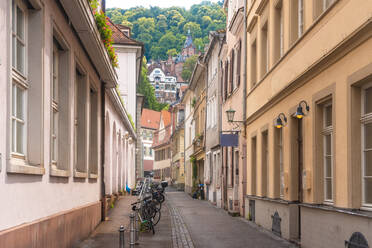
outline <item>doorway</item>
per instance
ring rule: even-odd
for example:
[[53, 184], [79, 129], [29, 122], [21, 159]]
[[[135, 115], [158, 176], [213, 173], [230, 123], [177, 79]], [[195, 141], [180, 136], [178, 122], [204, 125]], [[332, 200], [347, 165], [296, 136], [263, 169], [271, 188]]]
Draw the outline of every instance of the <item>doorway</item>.
[[[303, 202], [303, 144], [303, 123], [302, 119], [298, 119], [294, 117], [291, 118], [292, 124], [291, 132], [292, 136], [292, 159], [293, 169], [292, 167], [293, 179], [294, 187], [292, 192], [293, 194], [293, 200], [299, 203], [299, 204]], [[297, 237], [299, 241], [301, 238], [301, 208], [298, 204], [298, 233]]]

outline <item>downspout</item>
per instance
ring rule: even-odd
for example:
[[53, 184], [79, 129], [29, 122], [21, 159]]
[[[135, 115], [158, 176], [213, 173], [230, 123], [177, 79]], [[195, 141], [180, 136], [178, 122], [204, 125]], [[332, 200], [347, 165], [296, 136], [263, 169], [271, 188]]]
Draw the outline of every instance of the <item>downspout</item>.
[[105, 215], [105, 188], [104, 175], [105, 155], [105, 87], [103, 81], [101, 84], [101, 145], [101, 194], [102, 205], [101, 210], [101, 220], [104, 221]]
[[[244, 19], [243, 40], [244, 56], [243, 67], [244, 65], [243, 72], [243, 120], [244, 130], [243, 137], [246, 137], [246, 127], [245, 123], [246, 119], [247, 99], [247, 0], [244, 0]], [[246, 193], [247, 181], [247, 164], [243, 164], [243, 180], [242, 184], [243, 190], [243, 194], [242, 205], [243, 215], [245, 215], [245, 200], [244, 198]], [[247, 151], [243, 151], [244, 156], [243, 161], [247, 162]], [[246, 140], [245, 143], [246, 145]]]

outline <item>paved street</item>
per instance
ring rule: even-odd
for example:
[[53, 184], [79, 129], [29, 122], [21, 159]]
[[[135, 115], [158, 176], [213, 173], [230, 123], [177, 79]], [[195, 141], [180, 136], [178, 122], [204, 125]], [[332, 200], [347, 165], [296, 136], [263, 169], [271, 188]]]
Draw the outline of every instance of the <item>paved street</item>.
[[267, 231], [261, 229], [239, 217], [232, 217], [223, 210], [216, 207], [206, 201], [194, 200], [190, 196], [183, 192], [167, 192], [167, 200], [172, 219], [173, 247], [181, 248], [182, 247], [218, 248], [234, 247], [265, 248], [295, 247], [294, 245], [279, 238]]

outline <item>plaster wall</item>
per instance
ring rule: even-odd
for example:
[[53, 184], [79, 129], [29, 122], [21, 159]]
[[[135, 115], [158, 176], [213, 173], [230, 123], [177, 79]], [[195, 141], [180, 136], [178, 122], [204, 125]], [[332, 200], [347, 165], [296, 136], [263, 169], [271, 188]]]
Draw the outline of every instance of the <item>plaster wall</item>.
[[126, 135], [128, 131], [116, 109], [110, 99], [106, 92], [105, 115], [105, 154], [107, 155], [105, 158], [105, 188], [106, 194], [111, 194], [116, 193], [127, 185], [129, 188], [133, 189], [136, 181], [135, 160], [135, 140], [128, 135]]
[[[0, 143], [0, 194], [2, 201], [0, 208], [1, 216], [0, 231], [23, 224], [49, 217], [60, 212], [73, 209], [88, 204], [99, 203], [100, 195], [100, 178], [73, 178], [73, 146], [69, 144], [69, 177], [58, 177], [50, 176], [50, 143], [51, 115], [50, 106], [51, 96], [50, 92], [51, 78], [51, 64], [53, 24], [62, 33], [69, 46], [71, 72], [69, 90], [72, 100], [75, 66], [75, 59], [79, 61], [86, 71], [90, 82], [98, 89], [98, 95], [101, 95], [99, 79], [96, 73], [73, 31], [55, 1], [46, 0], [41, 10], [42, 18], [42, 34], [41, 39], [43, 44], [42, 55], [42, 72], [41, 81], [44, 89], [39, 93], [42, 100], [42, 119], [39, 140], [41, 144], [41, 166], [46, 170], [42, 175], [12, 174], [6, 172], [10, 157], [10, 130], [11, 62], [10, 36], [11, 32], [11, 1], [0, 1], [0, 40], [4, 47], [0, 51], [0, 77], [3, 81], [0, 85], [0, 134], [1, 138]], [[73, 101], [71, 101], [70, 112], [70, 132], [65, 134], [69, 136], [71, 141], [73, 137]], [[100, 144], [100, 133], [98, 133], [98, 147]], [[100, 119], [98, 119], [98, 130], [100, 130]], [[98, 175], [100, 175], [100, 165], [98, 165]], [[100, 161], [100, 152], [97, 159]], [[31, 31], [28, 35], [34, 35]], [[100, 118], [100, 112], [97, 117]]]
[[136, 68], [137, 64], [137, 58], [136, 60], [137, 53], [137, 49], [131, 48], [126, 48], [118, 46], [114, 46], [116, 50], [118, 58], [118, 67], [116, 70], [118, 77], [119, 90], [124, 100], [125, 108], [131, 116], [134, 123], [136, 123], [136, 96], [137, 74]]

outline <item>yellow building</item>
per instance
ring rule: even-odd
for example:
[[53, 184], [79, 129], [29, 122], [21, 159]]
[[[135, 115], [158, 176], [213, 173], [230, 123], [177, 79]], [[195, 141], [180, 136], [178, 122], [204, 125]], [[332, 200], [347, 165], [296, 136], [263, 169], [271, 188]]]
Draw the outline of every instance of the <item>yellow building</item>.
[[356, 0], [297, 0], [293, 1], [279, 0], [258, 0], [247, 2], [248, 27], [247, 52], [248, 65], [246, 126], [247, 160], [246, 217], [260, 225], [287, 239], [300, 243], [302, 247], [341, 247], [355, 239], [372, 244], [372, 104], [372, 1]]
[[205, 103], [206, 90], [205, 69], [200, 63], [202, 56], [200, 56], [192, 74], [189, 87], [190, 90], [193, 91], [193, 97], [191, 105], [193, 109], [193, 118], [192, 122], [193, 128], [192, 142], [193, 146], [193, 152], [191, 156], [191, 161], [190, 166], [192, 167], [190, 171], [192, 175], [192, 181], [194, 189], [197, 185], [197, 184], [204, 183], [204, 172], [205, 150], [205, 113], [206, 101]]

